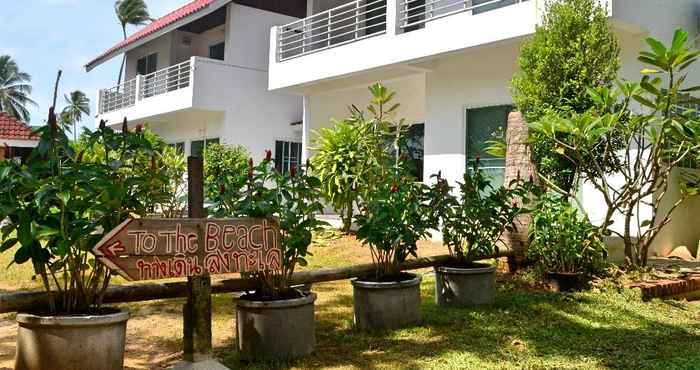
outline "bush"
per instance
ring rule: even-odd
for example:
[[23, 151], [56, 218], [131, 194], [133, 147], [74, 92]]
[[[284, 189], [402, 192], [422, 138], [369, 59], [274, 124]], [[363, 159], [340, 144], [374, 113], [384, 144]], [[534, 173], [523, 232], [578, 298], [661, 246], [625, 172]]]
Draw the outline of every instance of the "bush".
[[[581, 113], [595, 105], [585, 90], [590, 87], [610, 86], [615, 79], [620, 66], [618, 43], [609, 26], [606, 11], [596, 0], [548, 0], [545, 6], [546, 10], [542, 23], [537, 29], [532, 39], [524, 44], [518, 62], [521, 71], [515, 75], [512, 81], [513, 98], [517, 107], [525, 116], [529, 122], [537, 121], [548, 111], [571, 111]], [[531, 137], [531, 148], [532, 158], [541, 173], [549, 178], [560, 188], [569, 191], [573, 185], [576, 166], [586, 164], [573, 162], [567, 157], [556, 152], [554, 143], [544, 136], [533, 133]]]
[[240, 187], [246, 180], [245, 175], [247, 171], [247, 164], [250, 154], [246, 148], [240, 145], [234, 146], [219, 144], [208, 144], [203, 152], [204, 162], [204, 171], [206, 192], [205, 195], [207, 199], [213, 198], [220, 192], [219, 185], [223, 183], [230, 184], [238, 184]]
[[166, 196], [159, 205], [159, 209], [165, 218], [175, 218], [184, 217], [187, 206], [187, 181], [186, 177], [187, 171], [187, 165], [185, 156], [174, 147], [170, 146], [165, 146], [159, 154], [158, 163], [168, 180], [165, 185], [165, 192]]
[[532, 214], [532, 221], [529, 232], [531, 242], [528, 251], [528, 259], [542, 272], [589, 273], [593, 274], [603, 269], [607, 253], [606, 248], [599, 236], [597, 228], [593, 225], [570, 204], [566, 198], [550, 194], [542, 197], [538, 201]]
[[450, 255], [454, 257], [460, 265], [468, 265], [480, 256], [486, 256], [494, 253], [501, 236], [505, 230], [511, 231], [515, 230], [514, 219], [520, 214], [526, 211], [522, 204], [529, 203], [527, 196], [533, 183], [516, 180], [507, 186], [502, 186], [494, 188], [489, 177], [485, 175], [477, 159], [474, 164], [472, 171], [465, 171], [463, 182], [458, 183], [459, 194], [454, 194], [446, 180], [437, 175], [437, 180], [432, 189], [432, 197], [431, 208], [440, 224], [444, 243], [449, 249]]

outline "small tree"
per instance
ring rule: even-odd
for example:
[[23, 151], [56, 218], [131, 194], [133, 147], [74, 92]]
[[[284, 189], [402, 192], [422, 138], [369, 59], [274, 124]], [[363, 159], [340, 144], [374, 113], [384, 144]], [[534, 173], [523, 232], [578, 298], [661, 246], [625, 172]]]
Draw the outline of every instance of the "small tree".
[[[682, 194], [665, 214], [658, 213], [658, 207], [668, 195], [670, 173], [688, 159], [697, 159], [700, 152], [700, 122], [698, 112], [683, 107], [685, 102], [696, 101], [686, 94], [700, 90], [700, 86], [690, 87], [683, 86], [688, 72], [700, 53], [689, 45], [687, 31], [676, 30], [670, 49], [654, 38], [646, 39], [652, 50], [640, 52], [639, 60], [649, 65], [640, 83], [622, 82], [613, 90], [607, 88], [589, 89], [589, 96], [597, 107], [584, 113], [565, 114], [550, 112], [538, 122], [533, 122], [529, 127], [554, 142], [556, 151], [574, 162], [590, 161], [588, 166], [580, 168], [578, 174], [600, 191], [608, 208], [601, 229], [605, 235], [618, 235], [624, 242], [626, 259], [630, 267], [646, 266], [649, 247], [661, 230], [670, 222], [672, 214], [688, 197], [699, 192], [691, 184], [681, 183]], [[620, 163], [612, 170], [623, 182], [611, 181], [604, 163], [611, 163], [611, 157]], [[639, 208], [645, 205], [651, 208], [651, 219], [642, 219]], [[621, 138], [624, 145], [623, 151], [615, 150], [614, 137]], [[615, 215], [621, 215], [623, 226], [617, 230], [613, 226]], [[554, 186], [553, 182], [545, 177], [545, 181], [553, 189], [566, 195], [566, 190]], [[642, 113], [634, 111], [631, 107], [633, 100], [642, 105]]]
[[[517, 107], [530, 123], [540, 119], [545, 112], [553, 110], [559, 112], [569, 111], [583, 113], [595, 104], [586, 92], [586, 87], [600, 87], [609, 86], [613, 83], [620, 64], [619, 57], [620, 49], [617, 41], [608, 24], [606, 9], [595, 0], [548, 0], [545, 5], [545, 14], [532, 39], [524, 44], [518, 61], [520, 70], [514, 77], [512, 81], [513, 98]], [[560, 155], [554, 150], [555, 144], [543, 136], [536, 133], [531, 136], [531, 153], [533, 162], [537, 165], [538, 171], [551, 179], [561, 188], [568, 190], [573, 187], [575, 168], [588, 162], [573, 163], [571, 159]]]
[[206, 146], [203, 153], [204, 161], [204, 172], [207, 200], [215, 197], [220, 191], [220, 184], [229, 184], [230, 188], [234, 183], [241, 187], [245, 182], [245, 175], [250, 154], [244, 146], [236, 145], [211, 144]]
[[158, 155], [158, 163], [167, 178], [164, 191], [165, 196], [162, 201], [158, 206], [161, 213], [167, 218], [176, 218], [183, 217], [187, 206], [187, 180], [186, 182], [187, 166], [185, 156], [174, 147], [166, 145]]
[[368, 115], [353, 105], [350, 109], [351, 117], [341, 121], [333, 121], [334, 128], [323, 128], [316, 133], [313, 164], [319, 178], [322, 182], [324, 195], [340, 214], [343, 222], [343, 231], [348, 232], [352, 224], [354, 209], [361, 206], [368, 193], [381, 178], [382, 170], [390, 159], [385, 146], [387, 135], [391, 134], [389, 127], [397, 127], [392, 118], [400, 104], [392, 104], [395, 94], [379, 83], [368, 87], [373, 97], [367, 109]]

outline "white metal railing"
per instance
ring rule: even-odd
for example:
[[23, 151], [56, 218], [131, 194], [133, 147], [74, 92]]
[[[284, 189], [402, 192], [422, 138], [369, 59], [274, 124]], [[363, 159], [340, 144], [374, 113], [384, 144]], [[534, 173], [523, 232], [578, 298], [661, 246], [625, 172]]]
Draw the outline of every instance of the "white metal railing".
[[99, 113], [101, 114], [133, 106], [136, 101], [137, 91], [137, 78], [128, 80], [121, 84], [111, 88], [100, 90], [99, 95]]
[[277, 36], [277, 59], [280, 61], [334, 47], [368, 37], [378, 35], [386, 32], [387, 0], [356, 0], [343, 5], [318, 13], [306, 18], [278, 27]]
[[134, 78], [126, 81], [119, 85], [99, 92], [99, 113], [102, 114], [134, 106], [138, 101], [148, 98], [184, 88], [190, 86], [190, 76], [192, 72], [192, 58], [182, 63], [168, 67], [147, 75], [138, 75]]
[[419, 27], [426, 22], [462, 12], [472, 12], [472, 14], [477, 14], [491, 10], [527, 1], [529, 0], [399, 0], [399, 16], [398, 16], [400, 27], [406, 31], [410, 31]]
[[142, 86], [139, 90], [139, 100], [163, 94], [172, 91], [188, 87], [190, 83], [191, 61], [186, 61], [152, 73], [142, 76]]

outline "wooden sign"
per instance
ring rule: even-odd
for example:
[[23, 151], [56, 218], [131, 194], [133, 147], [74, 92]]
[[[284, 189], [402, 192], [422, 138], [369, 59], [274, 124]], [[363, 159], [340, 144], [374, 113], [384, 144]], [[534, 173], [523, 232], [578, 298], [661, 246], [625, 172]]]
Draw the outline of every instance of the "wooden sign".
[[94, 247], [92, 252], [100, 261], [126, 279], [132, 281], [161, 279], [230, 273], [259, 271], [279, 269], [281, 265], [280, 233], [279, 226], [275, 220], [267, 219], [242, 218], [240, 219], [128, 219], [109, 233]]

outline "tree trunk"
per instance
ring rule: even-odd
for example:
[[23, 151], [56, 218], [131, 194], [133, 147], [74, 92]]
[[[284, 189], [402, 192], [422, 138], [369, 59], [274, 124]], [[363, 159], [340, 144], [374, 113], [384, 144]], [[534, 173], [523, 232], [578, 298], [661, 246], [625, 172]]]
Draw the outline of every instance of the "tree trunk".
[[[118, 76], [117, 85], [118, 87], [121, 82], [123, 74], [123, 72], [125, 68], [126, 57], [126, 53], [124, 53], [123, 56]], [[127, 38], [125, 25], [123, 25], [122, 28], [124, 40], [128, 39]]]
[[[511, 112], [508, 117], [506, 136], [507, 147], [504, 184], [506, 186], [519, 177], [525, 180], [531, 178], [536, 181], [536, 174], [534, 165], [531, 160], [530, 155], [530, 151], [527, 143], [528, 139], [528, 125], [523, 116], [520, 112]], [[531, 222], [531, 216], [527, 214], [517, 216], [515, 223], [516, 228], [513, 232], [505, 231], [502, 237], [507, 246], [514, 251], [514, 260], [510, 265], [514, 267], [520, 266], [524, 263], [529, 242], [528, 229]]]

